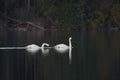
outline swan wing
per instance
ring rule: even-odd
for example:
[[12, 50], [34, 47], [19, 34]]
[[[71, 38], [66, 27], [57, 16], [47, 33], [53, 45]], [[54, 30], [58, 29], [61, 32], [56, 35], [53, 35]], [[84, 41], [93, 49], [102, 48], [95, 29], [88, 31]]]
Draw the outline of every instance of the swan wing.
[[34, 53], [38, 51], [40, 48], [38, 45], [32, 44], [30, 46], [29, 44], [26, 48], [27, 51], [30, 52]]
[[62, 53], [66, 52], [69, 48], [67, 45], [63, 44], [59, 44], [54, 47], [54, 48], [57, 52]]

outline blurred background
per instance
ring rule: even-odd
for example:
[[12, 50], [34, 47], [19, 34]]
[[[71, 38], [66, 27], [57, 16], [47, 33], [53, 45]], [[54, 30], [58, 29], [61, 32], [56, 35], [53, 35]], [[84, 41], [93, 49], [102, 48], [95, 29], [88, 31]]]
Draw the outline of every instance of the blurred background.
[[[0, 0], [0, 23], [7, 22], [7, 19], [9, 19], [8, 23], [9, 21], [10, 23], [10, 18], [15, 19], [22, 21], [30, 21], [43, 27], [51, 29], [52, 28], [63, 28], [77, 29], [81, 29], [85, 30], [94, 29], [106, 30], [110, 29], [118, 30], [120, 26], [120, 5], [120, 1], [118, 0]], [[11, 24], [16, 23], [12, 19]]]

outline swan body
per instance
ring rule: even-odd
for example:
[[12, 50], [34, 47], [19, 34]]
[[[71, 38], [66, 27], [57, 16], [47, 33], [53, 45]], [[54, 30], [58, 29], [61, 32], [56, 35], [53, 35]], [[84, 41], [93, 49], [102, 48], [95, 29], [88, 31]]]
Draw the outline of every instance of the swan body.
[[37, 46], [39, 45], [33, 44], [26, 46], [26, 50], [31, 53], [35, 53], [41, 49], [42, 51], [42, 53], [48, 53], [50, 51], [46, 50], [45, 51], [45, 46], [49, 46], [49, 44], [45, 43], [43, 43], [41, 47]]
[[65, 44], [58, 44], [55, 46], [54, 47], [54, 48], [57, 52], [62, 53], [66, 52], [69, 48], [72, 48], [71, 39], [73, 38], [69, 37], [69, 46]]
[[40, 50], [40, 47], [39, 46], [35, 44], [31, 44], [31, 45], [26, 46], [26, 49], [28, 52], [35, 53]]
[[66, 44], [59, 44], [55, 46], [54, 45], [54, 49], [58, 52], [62, 53], [66, 52], [69, 48]]

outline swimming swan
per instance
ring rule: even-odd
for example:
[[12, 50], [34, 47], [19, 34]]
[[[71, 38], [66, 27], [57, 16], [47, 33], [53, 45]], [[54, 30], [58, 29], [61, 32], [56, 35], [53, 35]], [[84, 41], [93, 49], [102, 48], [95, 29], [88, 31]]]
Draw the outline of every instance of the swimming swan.
[[26, 46], [26, 50], [31, 53], [35, 53], [41, 49], [43, 53], [45, 52], [44, 48], [46, 47], [44, 46], [49, 46], [49, 44], [45, 43], [43, 43], [41, 47], [35, 44], [33, 44]]
[[58, 44], [55, 46], [54, 47], [55, 50], [61, 53], [65, 52], [69, 49], [72, 48], [71, 39], [73, 38], [69, 37], [69, 46], [65, 44]]
[[31, 53], [35, 53], [40, 50], [40, 47], [39, 46], [35, 44], [30, 44], [32, 45], [27, 45], [26, 48], [27, 51]]
[[72, 42], [71, 44], [72, 37], [69, 37], [69, 46], [65, 44], [58, 44], [55, 46], [54, 47], [55, 50], [60, 53], [63, 53], [69, 50], [69, 60], [71, 64], [72, 54], [71, 56], [72, 48]]

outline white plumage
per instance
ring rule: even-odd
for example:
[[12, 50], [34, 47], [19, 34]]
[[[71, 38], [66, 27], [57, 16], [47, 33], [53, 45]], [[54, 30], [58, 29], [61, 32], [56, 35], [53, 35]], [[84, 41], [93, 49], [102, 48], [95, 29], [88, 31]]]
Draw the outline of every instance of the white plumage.
[[26, 46], [26, 50], [31, 53], [35, 53], [40, 50], [40, 47], [39, 46], [35, 44], [31, 44], [31, 45]]
[[65, 44], [58, 44], [55, 46], [54, 47], [54, 48], [57, 52], [62, 53], [66, 52], [69, 48], [72, 48], [71, 40], [72, 38], [70, 36], [69, 41], [69, 46]]
[[44, 50], [45, 46], [49, 46], [49, 44], [45, 43], [43, 43], [41, 47], [35, 44], [33, 44], [26, 46], [26, 50], [31, 53], [35, 53], [41, 49], [44, 54], [45, 52], [45, 48]]

